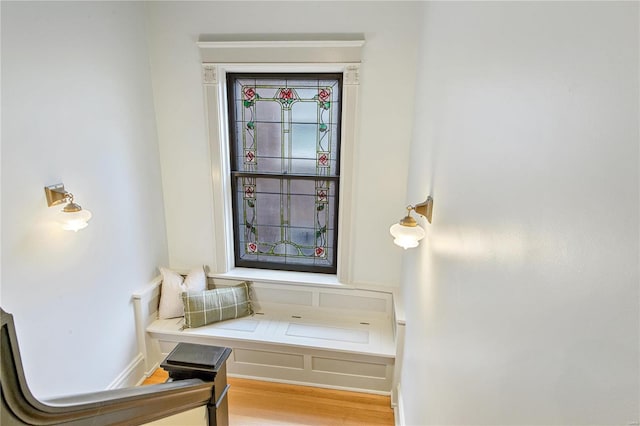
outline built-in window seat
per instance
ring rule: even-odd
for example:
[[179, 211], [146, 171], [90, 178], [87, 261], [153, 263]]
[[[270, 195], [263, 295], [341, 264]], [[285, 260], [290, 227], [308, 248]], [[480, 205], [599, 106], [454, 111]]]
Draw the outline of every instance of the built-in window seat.
[[[231, 347], [233, 352], [228, 362], [229, 375], [384, 394], [389, 394], [392, 387], [396, 349], [392, 292], [301, 285], [262, 283], [254, 281], [252, 287], [253, 316], [224, 321], [196, 328], [183, 328], [183, 318], [157, 320], [157, 314], [161, 279], [157, 279], [145, 288], [134, 294], [134, 300], [138, 337], [148, 374], [178, 342], [184, 342]], [[238, 282], [209, 277], [208, 288], [233, 285]]]

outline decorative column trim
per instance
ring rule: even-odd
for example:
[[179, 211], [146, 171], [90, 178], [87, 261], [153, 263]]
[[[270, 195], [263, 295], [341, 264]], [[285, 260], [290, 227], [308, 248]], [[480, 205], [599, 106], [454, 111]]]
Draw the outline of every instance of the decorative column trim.
[[344, 84], [347, 85], [359, 85], [359, 76], [360, 66], [358, 65], [348, 65], [345, 70], [344, 74], [345, 78], [344, 79]]
[[213, 64], [203, 64], [202, 69], [202, 73], [203, 83], [206, 85], [214, 85], [218, 82], [217, 78], [218, 74], [217, 69], [217, 65]]

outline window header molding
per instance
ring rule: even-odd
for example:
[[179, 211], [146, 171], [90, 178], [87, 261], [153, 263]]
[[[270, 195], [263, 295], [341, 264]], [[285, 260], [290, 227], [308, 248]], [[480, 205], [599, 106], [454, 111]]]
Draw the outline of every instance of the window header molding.
[[203, 62], [230, 63], [360, 63], [362, 48], [365, 43], [364, 36], [360, 34], [334, 35], [311, 35], [298, 35], [252, 36], [260, 39], [249, 39], [239, 36], [201, 36], [197, 44], [200, 50]]
[[241, 48], [287, 48], [298, 47], [313, 48], [317, 47], [330, 48], [339, 48], [362, 47], [366, 41], [362, 40], [351, 40], [347, 41], [341, 40], [309, 40], [287, 41], [271, 41], [258, 40], [254, 41], [211, 41], [197, 42], [198, 47], [202, 49], [218, 49]]

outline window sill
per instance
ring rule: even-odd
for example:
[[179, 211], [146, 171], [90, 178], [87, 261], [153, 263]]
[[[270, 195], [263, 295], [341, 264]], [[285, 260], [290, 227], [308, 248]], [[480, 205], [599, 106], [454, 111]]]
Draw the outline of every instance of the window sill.
[[237, 280], [248, 280], [268, 283], [290, 285], [302, 285], [341, 288], [352, 288], [350, 286], [343, 284], [338, 281], [337, 275], [327, 274], [286, 271], [246, 268], [235, 268], [225, 273], [215, 273], [209, 275], [215, 278]]

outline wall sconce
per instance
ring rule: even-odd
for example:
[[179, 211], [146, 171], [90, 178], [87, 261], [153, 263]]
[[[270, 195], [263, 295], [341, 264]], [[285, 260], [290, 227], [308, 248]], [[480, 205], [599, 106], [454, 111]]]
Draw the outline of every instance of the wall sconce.
[[63, 209], [58, 214], [58, 219], [62, 224], [62, 228], [65, 230], [77, 231], [86, 227], [92, 216], [91, 212], [74, 203], [74, 195], [66, 191], [63, 183], [44, 187], [48, 206], [50, 207], [64, 203], [67, 203]]
[[433, 199], [430, 195], [425, 202], [411, 206], [407, 206], [407, 215], [398, 222], [390, 227], [390, 232], [394, 239], [395, 244], [405, 249], [417, 247], [420, 240], [424, 238], [425, 232], [423, 228], [417, 224], [416, 220], [410, 215], [411, 210], [422, 216], [426, 217], [430, 224], [432, 220]]

